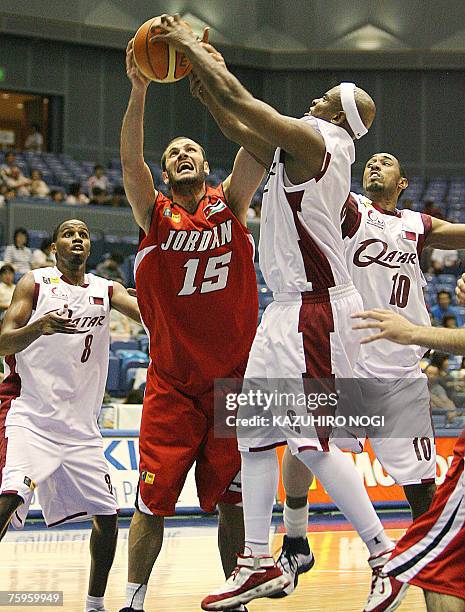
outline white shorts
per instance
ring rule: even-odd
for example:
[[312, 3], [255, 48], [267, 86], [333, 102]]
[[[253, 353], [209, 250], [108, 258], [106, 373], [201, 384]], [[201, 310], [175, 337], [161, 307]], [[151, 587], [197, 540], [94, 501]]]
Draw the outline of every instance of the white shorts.
[[48, 527], [67, 522], [74, 522], [86, 520], [95, 515], [111, 515], [117, 513], [118, 509], [113, 492], [108, 468], [101, 446], [76, 445], [62, 444], [45, 437], [34, 431], [19, 426], [7, 426], [6, 431], [6, 459], [1, 474], [0, 494], [11, 493], [19, 495], [25, 502], [18, 509], [12, 522], [14, 527], [19, 528], [24, 524], [35, 489]]
[[[436, 474], [436, 451], [430, 407], [430, 397], [426, 376], [413, 378], [361, 380], [361, 385], [364, 407], [367, 412], [372, 413], [381, 409], [387, 420], [387, 433], [378, 435], [373, 431], [366, 431], [374, 453], [386, 472], [401, 486], [434, 482]], [[363, 373], [357, 366], [355, 375]]]
[[[307, 379], [317, 379], [352, 378], [354, 365], [358, 357], [361, 334], [352, 330], [353, 322], [349, 315], [363, 309], [363, 302], [353, 283], [341, 287], [333, 288], [326, 292], [274, 294], [275, 301], [266, 308], [252, 346], [244, 379], [265, 380], [279, 379], [279, 385], [286, 387], [286, 391], [303, 392]], [[287, 443], [292, 454], [309, 449], [321, 451], [329, 451], [329, 432], [312, 426], [306, 427], [304, 435], [295, 439], [293, 429], [273, 424], [258, 429], [250, 438], [238, 435], [238, 450], [254, 452], [269, 449]], [[245, 380], [244, 389], [249, 383]]]

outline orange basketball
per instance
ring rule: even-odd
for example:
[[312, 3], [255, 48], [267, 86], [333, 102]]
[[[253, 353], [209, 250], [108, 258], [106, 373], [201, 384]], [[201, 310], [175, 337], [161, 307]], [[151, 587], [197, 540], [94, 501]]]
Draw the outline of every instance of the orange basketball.
[[179, 80], [186, 76], [191, 70], [192, 66], [185, 54], [176, 50], [175, 48], [163, 41], [158, 41], [150, 42], [150, 38], [154, 35], [150, 28], [160, 22], [160, 17], [156, 17], [147, 21], [139, 27], [135, 35], [133, 49], [134, 55], [134, 59], [138, 68], [147, 79], [162, 83], [171, 83]]

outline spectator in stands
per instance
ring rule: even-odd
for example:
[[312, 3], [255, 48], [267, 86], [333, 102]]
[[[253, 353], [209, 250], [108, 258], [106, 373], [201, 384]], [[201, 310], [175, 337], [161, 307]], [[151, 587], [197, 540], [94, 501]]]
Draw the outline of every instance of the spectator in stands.
[[39, 249], [34, 250], [33, 255], [32, 253], [31, 268], [33, 269], [51, 266], [55, 266], [56, 262], [55, 256], [51, 249], [52, 242], [50, 238], [44, 238]]
[[438, 368], [439, 372], [439, 375], [443, 378], [447, 377], [448, 373], [449, 363], [449, 355], [445, 353], [438, 351], [431, 351], [429, 356], [430, 364]]
[[14, 268], [15, 272], [23, 274], [31, 270], [31, 266], [32, 254], [31, 250], [28, 246], [29, 240], [29, 236], [27, 230], [22, 227], [17, 227], [14, 233], [14, 237], [13, 244], [6, 247], [4, 255], [4, 259], [5, 263], [10, 263]]
[[433, 200], [426, 200], [424, 203], [424, 207], [422, 212], [431, 216], [444, 220], [444, 215], [442, 211], [436, 206]]
[[50, 192], [50, 197], [53, 201], [54, 202], [58, 204], [64, 203], [64, 201], [65, 195], [63, 191], [59, 189], [55, 189]]
[[104, 173], [104, 168], [100, 165], [96, 165], [94, 168], [94, 173], [88, 180], [88, 191], [90, 197], [94, 196], [94, 189], [98, 188], [108, 193], [109, 185], [109, 181], [108, 177]]
[[431, 265], [431, 271], [435, 274], [447, 273], [449, 269], [450, 273], [455, 273], [455, 269], [458, 264], [458, 251], [456, 250], [432, 249], [430, 257]]
[[107, 192], [99, 187], [94, 187], [91, 199], [90, 200], [89, 204], [94, 205], [107, 205], [109, 202], [109, 198]]
[[25, 145], [24, 146], [25, 150], [37, 152], [41, 152], [43, 149], [44, 139], [42, 134], [40, 130], [40, 126], [37, 124], [32, 124], [31, 127], [30, 132], [25, 141]]
[[67, 204], [76, 205], [80, 204], [85, 205], [89, 204], [90, 201], [88, 197], [83, 193], [82, 188], [80, 183], [76, 182], [77, 183], [72, 183], [69, 187], [68, 194], [66, 197], [65, 201]]
[[453, 401], [449, 398], [445, 389], [439, 382], [440, 376], [439, 368], [435, 365], [429, 364], [424, 371], [428, 379], [428, 383], [431, 401], [431, 408], [434, 410], [443, 410], [447, 415], [448, 422], [451, 422], [459, 414]]
[[102, 277], [110, 280], [117, 281], [124, 285], [125, 285], [124, 279], [124, 275], [120, 267], [124, 261], [124, 257], [118, 252], [113, 252], [108, 255], [104, 261], [98, 264], [96, 270], [96, 274]]
[[451, 292], [445, 290], [441, 290], [437, 292], [437, 304], [431, 308], [431, 313], [433, 317], [436, 321], [441, 322], [446, 315], [454, 315], [456, 318], [458, 327], [463, 327], [463, 322], [462, 317], [459, 313], [457, 307], [451, 304], [452, 299]]
[[12, 166], [3, 170], [3, 180], [8, 190], [7, 200], [19, 196], [30, 196], [30, 186], [32, 181], [23, 174], [18, 166]]
[[0, 171], [3, 175], [4, 172], [8, 172], [12, 168], [16, 166], [16, 156], [14, 152], [10, 151], [8, 151], [5, 155], [4, 162], [0, 167]]
[[48, 186], [42, 178], [42, 175], [40, 171], [34, 168], [31, 173], [30, 195], [36, 197], [45, 198], [49, 196], [50, 190]]
[[128, 201], [126, 197], [124, 187], [120, 185], [116, 185], [113, 190], [109, 203], [112, 207], [128, 207], [129, 205]]
[[10, 305], [15, 287], [14, 281], [15, 271], [11, 264], [5, 264], [0, 267], [0, 324], [3, 319], [6, 311]]
[[457, 323], [457, 319], [456, 315], [450, 314], [444, 316], [442, 322], [442, 326], [446, 328], [456, 328], [458, 327]]

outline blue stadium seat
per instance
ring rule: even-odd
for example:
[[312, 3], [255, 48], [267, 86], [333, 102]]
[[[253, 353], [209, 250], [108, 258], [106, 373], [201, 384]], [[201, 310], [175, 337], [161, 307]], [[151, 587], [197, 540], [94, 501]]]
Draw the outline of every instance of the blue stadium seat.
[[109, 365], [107, 382], [106, 389], [111, 393], [119, 390], [120, 386], [120, 359], [117, 355], [110, 354], [109, 361]]
[[130, 339], [126, 341], [115, 341], [111, 342], [110, 347], [111, 350], [116, 353], [116, 351], [121, 350], [128, 350], [132, 351], [135, 350], [139, 350], [139, 341]]
[[149, 340], [148, 336], [144, 335], [143, 335], [138, 338], [139, 345], [139, 349], [145, 353], [147, 354], [148, 353], [149, 345]]

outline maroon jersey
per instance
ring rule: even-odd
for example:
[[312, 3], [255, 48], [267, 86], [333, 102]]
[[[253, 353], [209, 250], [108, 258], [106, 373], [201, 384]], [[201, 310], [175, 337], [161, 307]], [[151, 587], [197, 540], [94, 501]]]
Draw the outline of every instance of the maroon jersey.
[[150, 355], [156, 372], [165, 377], [176, 387], [193, 394], [199, 393], [211, 386], [215, 378], [228, 377], [237, 369], [244, 366], [255, 334], [258, 314], [258, 301], [255, 272], [253, 262], [253, 240], [249, 232], [238, 220], [227, 205], [222, 185], [215, 188], [208, 187], [195, 212], [191, 214], [159, 192], [155, 203], [149, 232], [141, 241], [135, 263], [135, 275], [138, 301], [143, 322], [150, 339]]

